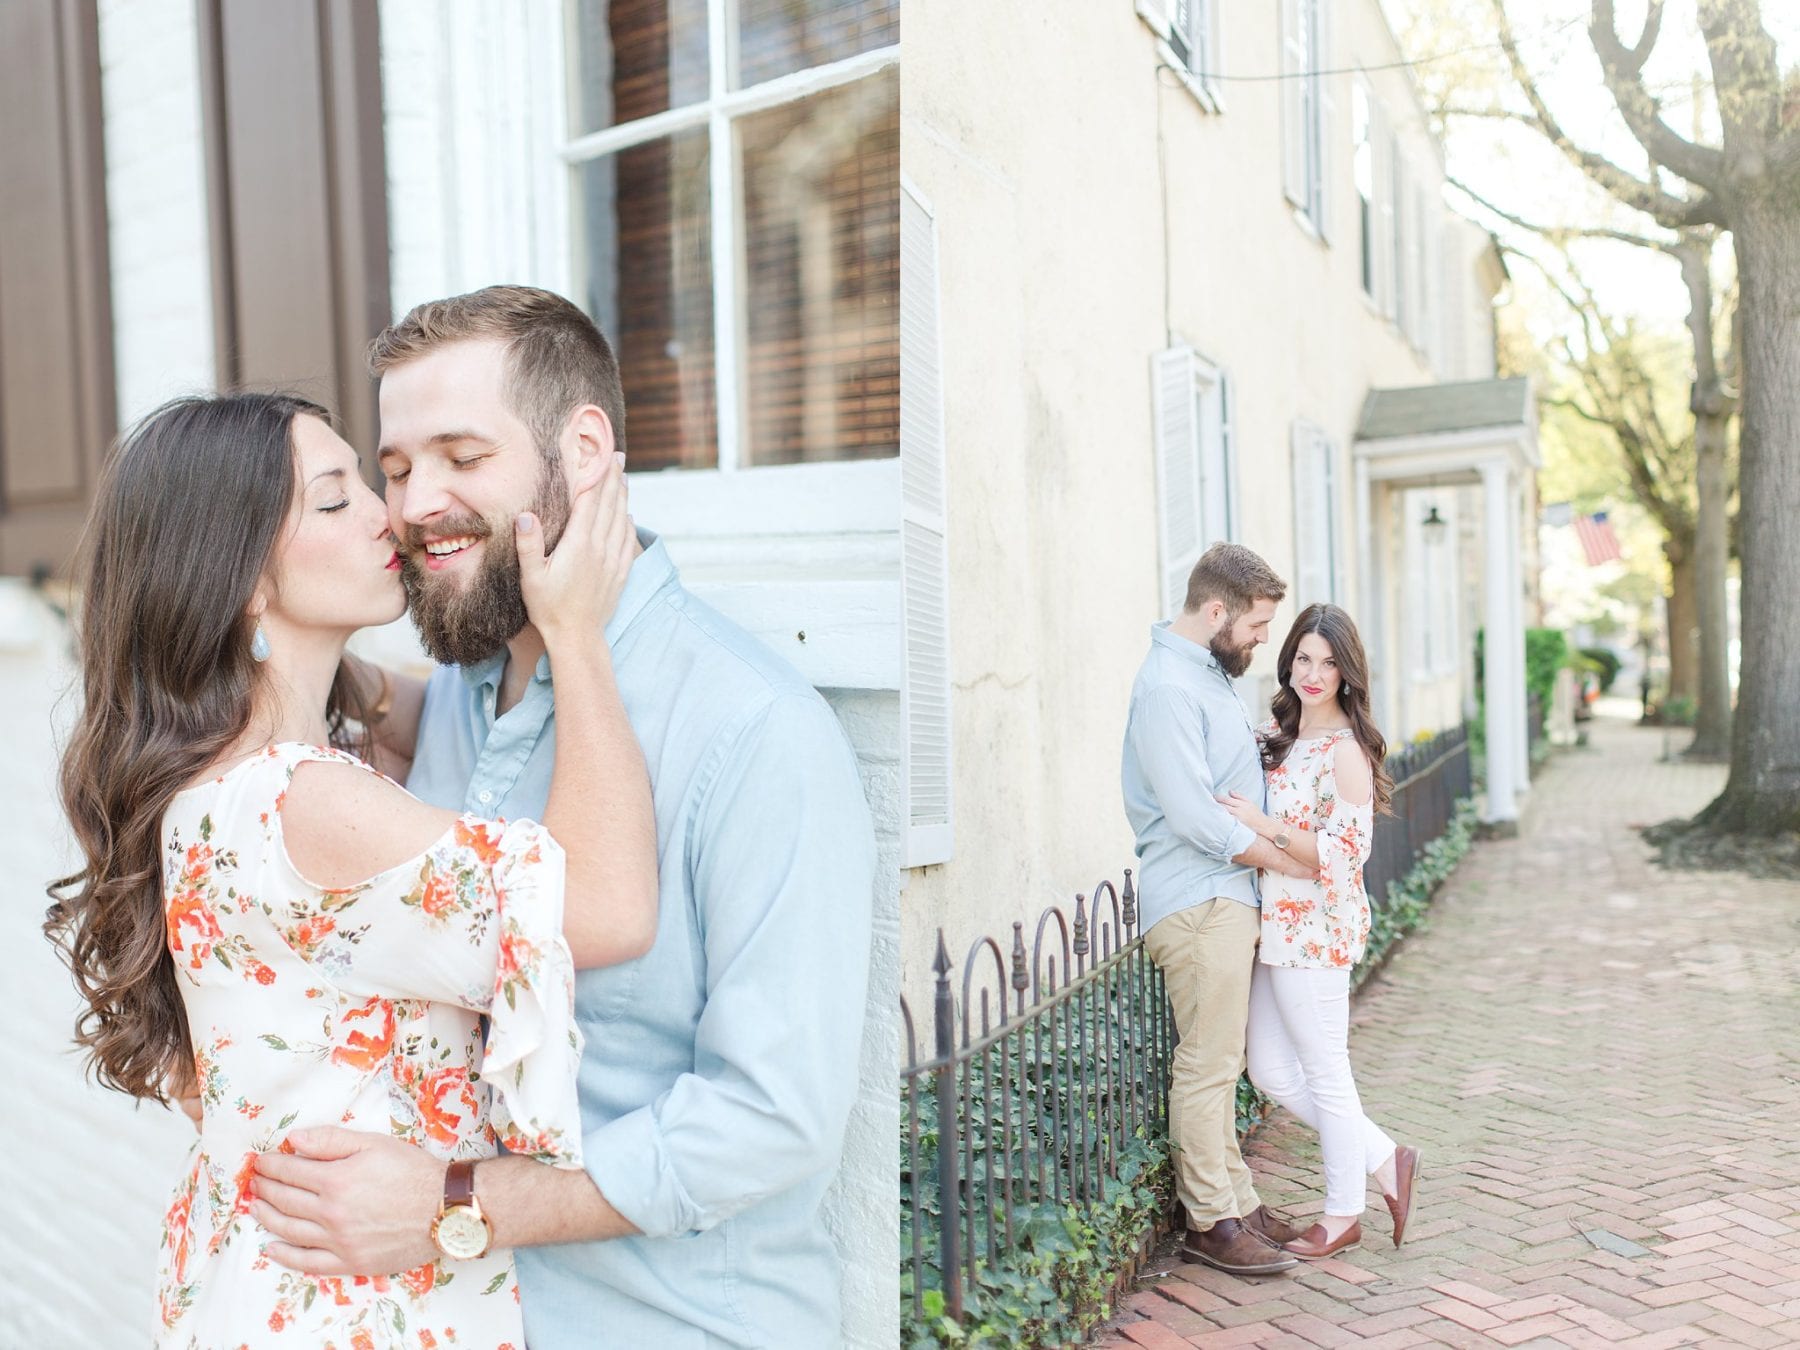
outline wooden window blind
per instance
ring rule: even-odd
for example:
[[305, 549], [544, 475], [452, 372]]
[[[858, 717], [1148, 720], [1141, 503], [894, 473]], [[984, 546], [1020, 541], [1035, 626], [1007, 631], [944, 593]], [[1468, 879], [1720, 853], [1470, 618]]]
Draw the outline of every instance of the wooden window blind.
[[[879, 60], [898, 35], [898, 0], [740, 0], [711, 14], [707, 0], [574, 0], [570, 7], [572, 131], [607, 133], [574, 171], [582, 302], [616, 344], [627, 398], [626, 441], [634, 470], [718, 467], [721, 425], [736, 451], [727, 467], [886, 457], [899, 453], [899, 127], [897, 70]], [[868, 73], [794, 84], [775, 101], [730, 102], [735, 91], [874, 52]], [[732, 20], [736, 70], [726, 70], [709, 49], [709, 26]], [[634, 141], [635, 124], [660, 113], [672, 130], [654, 140]]]

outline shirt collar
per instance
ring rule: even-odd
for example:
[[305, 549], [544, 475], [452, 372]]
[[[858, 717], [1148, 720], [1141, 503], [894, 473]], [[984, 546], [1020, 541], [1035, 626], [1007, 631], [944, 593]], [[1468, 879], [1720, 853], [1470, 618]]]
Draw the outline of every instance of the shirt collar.
[[605, 630], [608, 646], [614, 646], [633, 625], [654, 597], [670, 584], [678, 581], [678, 572], [660, 536], [640, 527], [636, 534], [643, 550], [633, 562], [614, 613]]
[[[608, 645], [613, 647], [633, 625], [656, 594], [678, 578], [678, 572], [659, 535], [640, 527], [636, 534], [643, 551], [633, 561], [614, 613], [604, 629]], [[505, 647], [483, 662], [460, 667], [460, 673], [469, 687], [478, 692], [486, 688], [498, 689], [508, 657]], [[533, 673], [534, 683], [547, 683], [551, 677], [548, 654], [540, 656]]]
[[1173, 632], [1171, 628], [1171, 621], [1163, 620], [1152, 625], [1151, 641], [1179, 657], [1224, 675], [1223, 667], [1209, 647], [1198, 644]]

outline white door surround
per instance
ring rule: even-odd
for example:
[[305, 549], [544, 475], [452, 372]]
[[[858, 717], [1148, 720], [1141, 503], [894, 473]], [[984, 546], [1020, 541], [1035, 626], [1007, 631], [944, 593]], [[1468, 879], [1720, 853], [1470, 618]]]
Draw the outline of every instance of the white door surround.
[[1539, 465], [1535, 401], [1524, 381], [1484, 382], [1519, 386], [1518, 419], [1486, 426], [1437, 425], [1403, 433], [1359, 437], [1353, 448], [1359, 601], [1375, 670], [1374, 712], [1391, 724], [1397, 686], [1393, 671], [1380, 669], [1396, 617], [1389, 614], [1375, 522], [1387, 520], [1389, 495], [1410, 489], [1479, 486], [1482, 490], [1482, 565], [1487, 767], [1486, 823], [1503, 827], [1517, 819], [1519, 794], [1530, 788], [1525, 651], [1526, 583], [1522, 540], [1532, 477]]

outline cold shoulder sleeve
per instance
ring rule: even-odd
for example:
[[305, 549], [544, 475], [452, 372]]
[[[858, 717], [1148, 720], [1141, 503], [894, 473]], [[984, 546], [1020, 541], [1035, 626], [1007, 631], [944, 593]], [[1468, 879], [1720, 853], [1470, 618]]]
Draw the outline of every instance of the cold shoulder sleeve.
[[[574, 966], [563, 932], [564, 862], [562, 849], [540, 825], [525, 820], [502, 827], [492, 871], [498, 939], [493, 983], [485, 1010], [491, 1019], [483, 1073], [498, 1091], [491, 1122], [509, 1152], [566, 1167], [581, 1167], [581, 1122], [576, 1080], [584, 1041], [573, 1017]], [[466, 829], [492, 830], [493, 824], [465, 816]]]
[[1322, 756], [1315, 818], [1319, 864], [1316, 880], [1324, 891], [1327, 914], [1334, 918], [1360, 904], [1364, 896], [1363, 870], [1372, 850], [1373, 800], [1359, 804], [1348, 801], [1339, 795], [1335, 769], [1336, 755], [1344, 743], [1341, 738]]

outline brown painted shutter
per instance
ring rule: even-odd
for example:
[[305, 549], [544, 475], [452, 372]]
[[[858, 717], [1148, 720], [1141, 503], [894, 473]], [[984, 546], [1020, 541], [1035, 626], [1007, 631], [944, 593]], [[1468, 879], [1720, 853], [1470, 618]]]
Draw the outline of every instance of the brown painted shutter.
[[106, 444], [114, 434], [116, 414], [111, 343], [96, 0], [6, 0], [0, 7], [0, 573], [15, 575], [64, 570], [72, 554]]
[[201, 0], [202, 83], [207, 145], [217, 365], [221, 387], [292, 390], [323, 403], [339, 415], [345, 436], [373, 462], [377, 423], [373, 386], [364, 373], [364, 349], [390, 318], [385, 172], [376, 5], [351, 0]]

